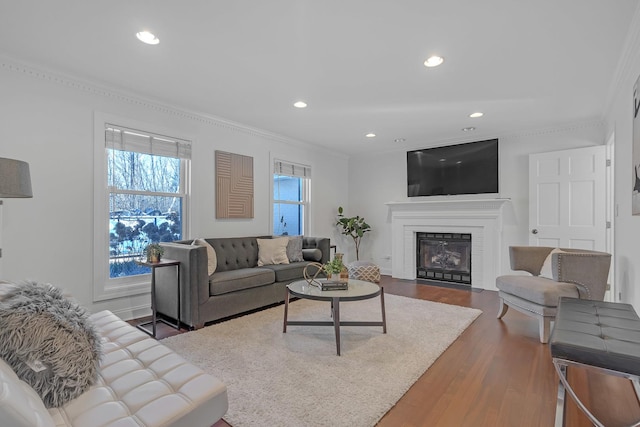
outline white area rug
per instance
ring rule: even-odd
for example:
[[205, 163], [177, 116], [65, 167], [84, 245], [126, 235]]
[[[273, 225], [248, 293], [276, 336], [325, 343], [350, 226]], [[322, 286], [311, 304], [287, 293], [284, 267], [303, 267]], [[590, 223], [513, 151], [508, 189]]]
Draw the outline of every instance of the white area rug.
[[[163, 343], [206, 371], [222, 380], [228, 386], [229, 410], [224, 419], [234, 427], [263, 426], [331, 426], [372, 427], [482, 311], [478, 310], [386, 294], [387, 334], [383, 334], [381, 327], [342, 327], [341, 356], [336, 355], [335, 335], [332, 327], [316, 326], [288, 326], [286, 335], [282, 333], [284, 306], [280, 306], [198, 330], [164, 339]], [[340, 304], [341, 320], [377, 321], [381, 319], [380, 300], [375, 299]], [[330, 306], [328, 302], [301, 300], [290, 303], [288, 320], [330, 320]]]

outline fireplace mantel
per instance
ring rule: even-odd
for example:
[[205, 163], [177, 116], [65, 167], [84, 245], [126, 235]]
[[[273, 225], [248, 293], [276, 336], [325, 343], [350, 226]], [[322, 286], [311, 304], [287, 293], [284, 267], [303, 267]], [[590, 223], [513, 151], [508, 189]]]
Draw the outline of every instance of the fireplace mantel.
[[392, 212], [397, 211], [416, 211], [428, 209], [431, 210], [480, 210], [493, 211], [500, 210], [505, 203], [510, 201], [510, 199], [476, 199], [472, 200], [458, 199], [452, 200], [414, 201], [387, 202], [386, 205], [390, 208]]
[[416, 279], [416, 232], [441, 232], [470, 233], [472, 237], [472, 287], [487, 289], [495, 289], [495, 278], [501, 270], [502, 247], [503, 207], [510, 199], [478, 199], [474, 200], [453, 199], [449, 200], [387, 202], [390, 211], [392, 238], [392, 277], [412, 280]]

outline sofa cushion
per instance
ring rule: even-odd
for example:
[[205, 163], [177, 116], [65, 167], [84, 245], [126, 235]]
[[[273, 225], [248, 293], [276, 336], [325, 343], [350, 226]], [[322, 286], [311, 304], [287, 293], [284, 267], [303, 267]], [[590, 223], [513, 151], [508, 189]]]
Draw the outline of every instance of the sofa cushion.
[[287, 256], [286, 250], [289, 239], [286, 237], [281, 238], [267, 239], [257, 239], [258, 247], [258, 260], [257, 265], [260, 266], [278, 264], [288, 264], [289, 260]]
[[5, 296], [0, 305], [0, 357], [6, 361], [21, 379], [31, 385], [40, 396], [47, 407], [58, 407], [80, 395], [96, 381], [98, 365], [101, 352], [100, 339], [93, 325], [88, 319], [87, 311], [74, 302], [64, 297], [61, 290], [49, 284], [26, 282], [17, 286]]
[[308, 265], [308, 262], [296, 262], [288, 264], [268, 265], [263, 267], [273, 270], [275, 274], [275, 281], [280, 282], [296, 280], [303, 278], [303, 272], [304, 268]]
[[287, 256], [290, 262], [300, 262], [304, 261], [302, 252], [303, 244], [303, 236], [289, 236], [288, 238], [289, 240], [286, 248]]
[[216, 253], [213, 247], [205, 240], [201, 238], [198, 238], [193, 241], [193, 245], [203, 246], [207, 249], [208, 271], [208, 275], [212, 275], [216, 271], [217, 265], [217, 258]]
[[304, 261], [321, 262], [323, 254], [321, 250], [316, 248], [312, 249], [304, 249], [302, 250], [303, 256]]
[[209, 285], [209, 289], [210, 295], [219, 295], [236, 291], [267, 285], [275, 282], [275, 274], [273, 270], [266, 268], [257, 268], [247, 268], [214, 273], [210, 278]]
[[575, 284], [563, 282], [557, 282], [552, 280], [539, 277], [519, 275], [505, 275], [496, 278], [496, 285], [498, 289], [509, 294], [515, 295], [525, 300], [533, 302], [537, 304], [556, 308], [559, 298], [563, 296], [574, 297], [579, 297], [578, 289]]

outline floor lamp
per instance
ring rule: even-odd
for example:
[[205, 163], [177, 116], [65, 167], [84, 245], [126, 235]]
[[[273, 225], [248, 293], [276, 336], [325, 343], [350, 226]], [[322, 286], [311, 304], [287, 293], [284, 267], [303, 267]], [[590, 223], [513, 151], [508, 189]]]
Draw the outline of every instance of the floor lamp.
[[[9, 198], [29, 198], [33, 197], [32, 193], [29, 166], [28, 163], [18, 160], [4, 158], [0, 158], [0, 199]], [[0, 248], [0, 259], [2, 256], [2, 248]], [[0, 205], [2, 205], [3, 200], [0, 200]], [[0, 279], [2, 276], [0, 269]], [[0, 230], [0, 238], [1, 236], [1, 228]]]

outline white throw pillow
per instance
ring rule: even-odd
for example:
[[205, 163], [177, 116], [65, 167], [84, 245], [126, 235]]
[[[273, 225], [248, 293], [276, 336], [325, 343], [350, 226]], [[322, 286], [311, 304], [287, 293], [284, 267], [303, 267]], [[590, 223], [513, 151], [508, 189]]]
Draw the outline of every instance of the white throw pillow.
[[287, 256], [286, 250], [289, 239], [286, 236], [281, 238], [267, 239], [257, 239], [258, 247], [258, 266], [280, 264], [289, 264], [289, 260]]
[[201, 238], [196, 238], [191, 244], [194, 245], [202, 246], [206, 247], [208, 260], [208, 275], [211, 276], [215, 271], [217, 267], [217, 256], [215, 251], [213, 247], [205, 240]]
[[555, 253], [566, 253], [560, 249], [556, 248], [554, 248], [549, 254], [545, 260], [542, 267], [540, 272], [539, 277], [543, 277], [548, 278], [553, 280], [554, 279], [552, 269], [552, 255]]

